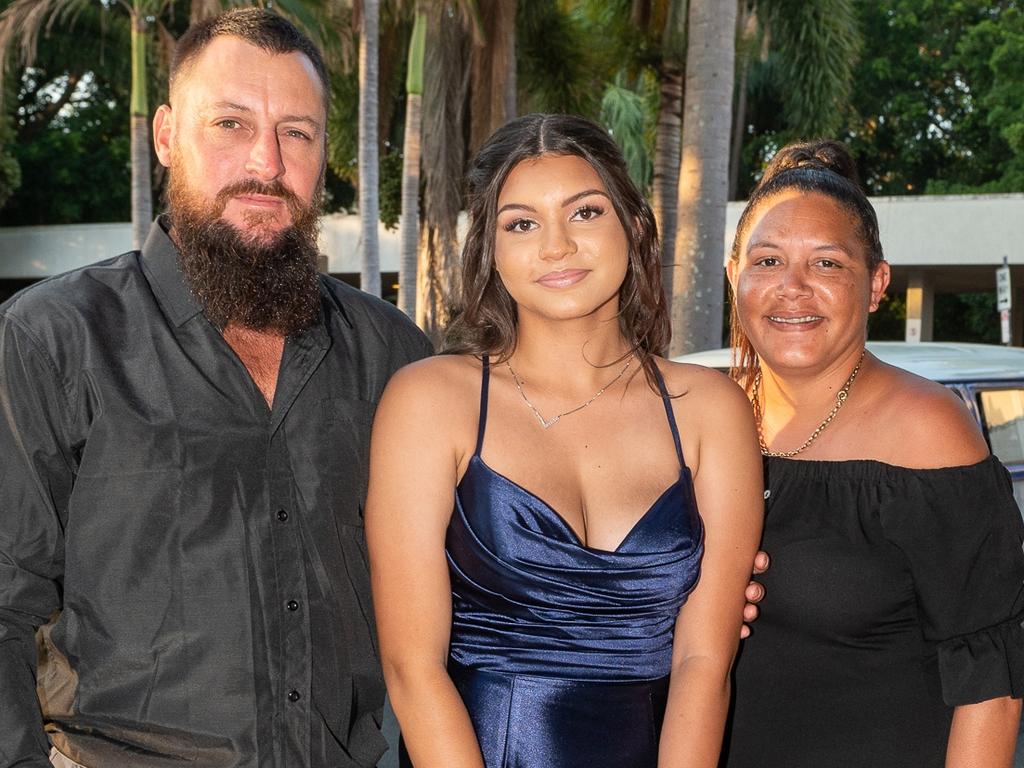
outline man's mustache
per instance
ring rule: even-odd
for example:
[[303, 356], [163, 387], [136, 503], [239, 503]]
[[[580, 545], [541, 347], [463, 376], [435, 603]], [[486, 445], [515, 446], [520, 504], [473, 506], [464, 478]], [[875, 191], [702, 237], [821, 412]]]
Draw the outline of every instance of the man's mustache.
[[255, 179], [246, 179], [222, 188], [216, 195], [215, 202], [218, 215], [222, 214], [230, 199], [237, 196], [252, 194], [277, 197], [283, 200], [288, 208], [293, 220], [297, 220], [305, 211], [306, 207], [295, 193], [290, 190], [279, 180], [265, 183]]

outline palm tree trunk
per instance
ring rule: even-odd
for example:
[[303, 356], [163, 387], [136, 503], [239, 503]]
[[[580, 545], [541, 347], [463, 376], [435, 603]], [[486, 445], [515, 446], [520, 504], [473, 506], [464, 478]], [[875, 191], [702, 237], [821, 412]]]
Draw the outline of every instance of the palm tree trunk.
[[435, 343], [439, 340], [450, 315], [453, 297], [458, 295], [458, 274], [459, 252], [457, 234], [458, 215], [462, 207], [461, 193], [465, 162], [464, 113], [469, 84], [468, 36], [461, 24], [449, 14], [450, 3], [444, 3], [437, 14], [432, 13], [428, 19], [424, 69], [432, 74], [424, 83], [423, 108], [423, 174], [425, 181], [423, 218], [417, 275], [416, 322]]
[[734, 68], [737, 3], [717, 0], [690, 0], [681, 167], [679, 183], [678, 225], [672, 281], [673, 291], [671, 307], [673, 334], [670, 350], [673, 355], [719, 347], [722, 341], [724, 278], [723, 272], [725, 219], [728, 190], [728, 169]]
[[402, 207], [399, 229], [399, 240], [400, 250], [398, 307], [411, 317], [416, 318], [417, 250], [419, 235], [419, 198], [420, 176], [423, 75], [426, 16], [422, 8], [418, 8], [409, 47], [405, 128], [403, 147], [403, 169], [401, 193]]
[[678, 184], [682, 133], [682, 117], [683, 75], [681, 68], [666, 60], [659, 68], [660, 94], [658, 122], [656, 128], [652, 183], [652, 206], [661, 236], [664, 291], [667, 297], [671, 297], [677, 221]]
[[361, 227], [360, 246], [361, 277], [359, 286], [367, 292], [380, 297], [381, 291], [378, 231], [379, 209], [379, 170], [378, 105], [379, 89], [378, 68], [379, 0], [364, 0], [360, 28], [359, 61], [359, 136], [358, 140], [359, 194], [359, 211]]
[[130, 131], [132, 236], [133, 248], [140, 249], [145, 241], [153, 219], [152, 204], [148, 101], [146, 89], [146, 43], [147, 23], [143, 12], [136, 1], [131, 19], [131, 60]]
[[736, 105], [731, 136], [732, 140], [730, 155], [728, 200], [736, 199], [738, 191], [738, 180], [746, 122], [748, 73], [752, 54], [751, 47], [757, 25], [756, 15], [745, 0], [739, 0], [737, 24], [738, 33], [736, 66], [739, 71], [736, 88]]
[[486, 43], [474, 47], [472, 55], [471, 131], [470, 152], [475, 152], [492, 132], [516, 115], [516, 71], [515, 36], [516, 0], [480, 0], [479, 9], [485, 25]]

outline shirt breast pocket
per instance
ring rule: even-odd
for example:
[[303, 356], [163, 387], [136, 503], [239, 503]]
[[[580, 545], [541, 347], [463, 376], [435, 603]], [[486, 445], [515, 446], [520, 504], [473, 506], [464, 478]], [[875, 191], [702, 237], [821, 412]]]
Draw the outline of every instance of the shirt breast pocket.
[[324, 438], [317, 449], [321, 454], [317, 463], [321, 485], [340, 523], [361, 527], [363, 523], [361, 510], [365, 501], [368, 483], [370, 438], [376, 403], [359, 399], [335, 397], [322, 400], [322, 433]]

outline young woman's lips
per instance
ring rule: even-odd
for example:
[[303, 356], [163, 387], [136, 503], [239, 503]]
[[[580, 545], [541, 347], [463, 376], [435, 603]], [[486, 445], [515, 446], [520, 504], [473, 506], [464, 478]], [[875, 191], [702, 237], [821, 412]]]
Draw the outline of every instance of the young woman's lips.
[[780, 330], [797, 332], [815, 328], [825, 319], [821, 316], [808, 313], [809, 314], [788, 315], [769, 314], [766, 318], [772, 326]]
[[568, 269], [548, 273], [541, 277], [536, 282], [548, 288], [564, 288], [574, 285], [582, 280], [589, 274], [589, 270], [579, 269]]

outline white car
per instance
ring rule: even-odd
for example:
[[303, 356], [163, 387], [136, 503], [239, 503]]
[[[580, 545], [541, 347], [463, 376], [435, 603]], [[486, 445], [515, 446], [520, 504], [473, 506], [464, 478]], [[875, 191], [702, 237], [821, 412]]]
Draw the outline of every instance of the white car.
[[[1024, 348], [965, 343], [925, 342], [917, 343], [868, 341], [867, 349], [882, 361], [943, 384], [960, 395], [981, 426], [992, 451], [1008, 469], [1013, 479], [1015, 497], [1024, 515]], [[695, 363], [728, 371], [731, 361], [731, 350], [727, 348], [680, 356], [674, 359], [681, 362]]]

